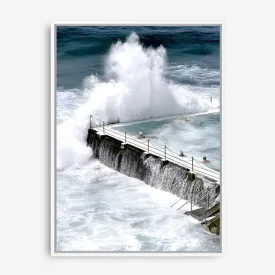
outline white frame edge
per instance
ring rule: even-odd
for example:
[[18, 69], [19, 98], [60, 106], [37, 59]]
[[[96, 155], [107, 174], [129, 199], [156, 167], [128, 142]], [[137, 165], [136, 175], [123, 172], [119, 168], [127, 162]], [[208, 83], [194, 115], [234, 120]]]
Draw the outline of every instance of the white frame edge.
[[[51, 198], [51, 219], [50, 217], [51, 225], [51, 256], [66, 257], [76, 257], [93, 256], [100, 257], [104, 256], [127, 257], [194, 257], [216, 257], [225, 256], [225, 178], [224, 155], [225, 148], [224, 144], [225, 140], [225, 117], [225, 53], [225, 21], [203, 21], [195, 20], [193, 21], [51, 21], [51, 101], [51, 129], [50, 133], [51, 143], [51, 177], [50, 190]], [[222, 224], [221, 244], [222, 252], [212, 253], [208, 253], [194, 252], [190, 253], [182, 252], [125, 252], [55, 252], [55, 246], [56, 230], [55, 217], [56, 206], [55, 199], [55, 180], [56, 166], [55, 159], [56, 153], [55, 149], [56, 141], [55, 137], [56, 133], [55, 115], [56, 109], [56, 98], [55, 91], [56, 75], [55, 71], [56, 59], [56, 50], [55, 27], [58, 25], [69, 25], [73, 26], [84, 25], [97, 26], [102, 24], [111, 26], [120, 25], [145, 25], [178, 26], [183, 25], [187, 26], [198, 25], [219, 25], [221, 28], [221, 39], [220, 56], [221, 72], [220, 77], [221, 79], [220, 84], [221, 119], [222, 117], [221, 130], [221, 188], [222, 206], [221, 210]]]

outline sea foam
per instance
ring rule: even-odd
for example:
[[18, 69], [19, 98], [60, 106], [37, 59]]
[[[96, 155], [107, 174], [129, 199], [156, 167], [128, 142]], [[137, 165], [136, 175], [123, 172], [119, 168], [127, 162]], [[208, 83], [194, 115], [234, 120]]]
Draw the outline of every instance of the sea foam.
[[[187, 114], [208, 111], [211, 107], [209, 99], [201, 98], [198, 94], [194, 93], [185, 86], [176, 84], [166, 79], [164, 75], [167, 64], [167, 56], [165, 48], [161, 46], [155, 49], [143, 47], [140, 43], [137, 35], [133, 32], [124, 43], [119, 41], [115, 44], [113, 44], [105, 60], [105, 75], [103, 80], [94, 75], [87, 76], [84, 80], [81, 102], [76, 104], [72, 114], [65, 120], [57, 126], [57, 169], [63, 169], [72, 166], [84, 164], [88, 159], [91, 153], [85, 142], [89, 123], [89, 116], [93, 115], [107, 123], [126, 122], [131, 121], [171, 115], [180, 113]], [[61, 92], [64, 96], [67, 92]]]

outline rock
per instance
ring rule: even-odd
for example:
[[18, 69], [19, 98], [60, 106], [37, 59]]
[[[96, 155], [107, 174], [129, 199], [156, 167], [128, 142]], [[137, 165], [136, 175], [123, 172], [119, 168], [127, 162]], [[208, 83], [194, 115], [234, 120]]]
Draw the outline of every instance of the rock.
[[207, 222], [206, 225], [210, 231], [211, 232], [218, 235], [220, 234], [220, 216], [218, 213], [215, 217]]
[[219, 234], [219, 230], [218, 227], [212, 227], [210, 231], [215, 234]]

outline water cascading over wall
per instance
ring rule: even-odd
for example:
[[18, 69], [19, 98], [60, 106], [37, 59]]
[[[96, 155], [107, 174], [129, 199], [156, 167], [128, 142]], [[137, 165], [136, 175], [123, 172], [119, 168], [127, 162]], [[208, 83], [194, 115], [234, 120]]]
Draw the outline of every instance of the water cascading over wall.
[[103, 136], [98, 135], [96, 131], [92, 129], [88, 129], [87, 145], [91, 147], [93, 151], [93, 156], [98, 159], [105, 165], [115, 170], [128, 176], [136, 178], [151, 186], [171, 193], [183, 199], [190, 199], [191, 195], [200, 194], [194, 200], [194, 205], [203, 206], [208, 198], [204, 197], [207, 191], [210, 195], [209, 200], [209, 206], [214, 205], [216, 199], [219, 194], [219, 187], [212, 192], [208, 192], [218, 186], [216, 183], [203, 177], [198, 177], [197, 174], [194, 181], [188, 177], [188, 169], [169, 162], [165, 163], [158, 157], [146, 154], [142, 150], [127, 144], [121, 149], [121, 142], [111, 137], [105, 135]]

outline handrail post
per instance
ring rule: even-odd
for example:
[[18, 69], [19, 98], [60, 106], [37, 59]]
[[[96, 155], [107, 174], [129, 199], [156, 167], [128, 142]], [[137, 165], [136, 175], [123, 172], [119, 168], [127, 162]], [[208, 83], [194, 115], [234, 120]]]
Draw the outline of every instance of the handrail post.
[[92, 118], [92, 115], [90, 115], [90, 130], [92, 127], [92, 120], [91, 122]]
[[148, 140], [148, 154], [149, 152], [149, 138]]
[[192, 203], [193, 195], [191, 195], [191, 212], [192, 210]]
[[103, 132], [105, 135], [105, 133], [104, 120], [103, 123]]
[[166, 146], [165, 144], [164, 151], [164, 160], [166, 160]]
[[126, 134], [127, 132], [125, 130], [125, 144], [126, 142]]
[[192, 158], [192, 173], [193, 171], [193, 156]]

